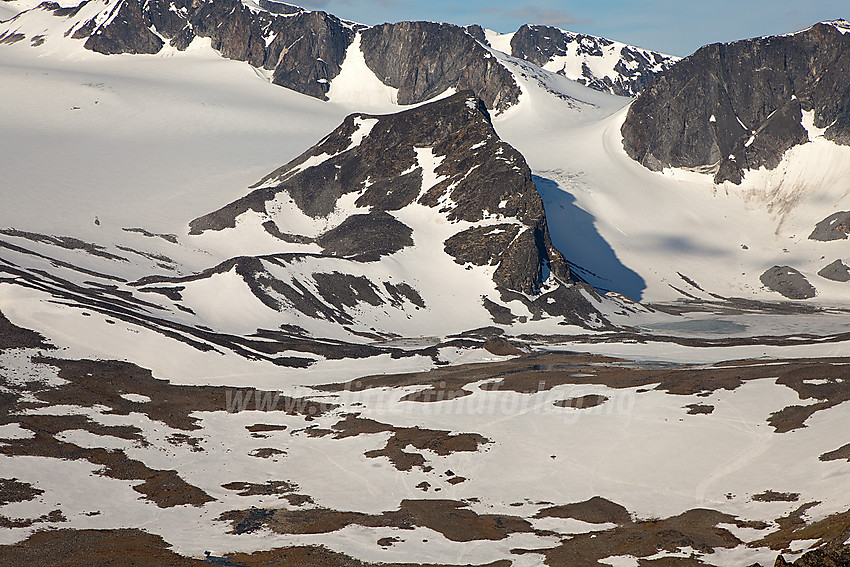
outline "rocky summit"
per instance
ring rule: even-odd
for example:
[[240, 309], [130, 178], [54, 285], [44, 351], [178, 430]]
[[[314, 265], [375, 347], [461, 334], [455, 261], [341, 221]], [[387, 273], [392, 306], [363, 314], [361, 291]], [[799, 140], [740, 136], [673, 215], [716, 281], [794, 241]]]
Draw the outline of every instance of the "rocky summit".
[[809, 141], [810, 135], [803, 123], [803, 113], [811, 113], [814, 128], [825, 129], [824, 137], [839, 144], [850, 145], [850, 91], [846, 88], [850, 66], [850, 23], [840, 20], [817, 24], [802, 32], [705, 46], [661, 75], [630, 108], [622, 130], [624, 147], [630, 156], [652, 170], [660, 170], [666, 167], [688, 168], [713, 174], [716, 183], [727, 181], [740, 184], [745, 170], [777, 167], [787, 149]]
[[510, 41], [512, 56], [524, 59], [544, 68], [558, 73], [596, 90], [622, 96], [633, 97], [638, 95], [661, 73], [671, 67], [678, 61], [676, 57], [628, 45], [601, 37], [564, 31], [556, 27], [524, 24], [514, 33]]
[[[69, 39], [80, 41], [86, 49], [103, 54], [156, 54], [169, 47], [183, 52], [195, 38], [209, 38], [212, 47], [225, 58], [243, 61], [268, 72], [273, 83], [326, 101], [333, 80], [338, 76], [350, 48], [360, 48], [368, 68], [384, 84], [397, 90], [398, 104], [418, 104], [450, 90], [472, 90], [492, 110], [503, 111], [519, 102], [521, 90], [510, 70], [499, 61], [484, 29], [477, 25], [463, 27], [445, 23], [417, 21], [367, 26], [346, 21], [322, 11], [313, 11], [271, 0], [262, 0], [257, 4], [228, 0], [85, 0], [70, 7], [47, 1], [0, 25], [0, 43], [12, 44], [29, 39], [36, 48], [44, 42], [44, 16]], [[627, 97], [637, 96], [660, 73], [674, 64], [678, 58], [599, 37], [574, 33], [547, 26], [524, 25], [510, 37], [509, 54], [600, 91]]]
[[324, 12], [309, 11], [286, 4], [269, 1], [263, 1], [265, 9], [255, 10], [236, 0], [150, 0], [140, 4], [138, 0], [85, 0], [75, 7], [63, 7], [56, 3], [47, 2], [9, 22], [7, 34], [20, 33], [17, 29], [40, 12], [51, 13], [68, 27], [65, 36], [83, 41], [86, 49], [105, 54], [155, 54], [167, 45], [184, 51], [196, 37], [210, 38], [211, 44], [223, 57], [247, 62], [256, 67], [271, 71], [273, 83], [319, 98], [325, 98], [331, 80], [338, 74], [347, 49], [353, 39], [356, 26]]
[[[284, 242], [318, 245], [322, 252], [305, 254], [314, 259], [325, 257], [345, 258], [354, 272], [362, 270], [357, 264], [378, 262], [411, 246], [426, 247], [416, 241], [425, 239], [403, 220], [421, 218], [423, 208], [448, 231], [438, 248], [424, 253], [450, 256], [456, 264], [472, 269], [486, 269], [504, 301], [519, 301], [538, 316], [549, 314], [586, 322], [589, 314], [599, 315], [578, 290], [595, 291], [574, 279], [564, 256], [552, 245], [541, 200], [524, 157], [497, 136], [485, 104], [468, 90], [435, 102], [391, 115], [353, 114], [313, 148], [261, 179], [247, 195], [190, 223], [190, 234], [237, 229], [253, 215], [268, 233]], [[488, 299], [482, 303], [494, 318], [513, 320], [510, 308]], [[560, 297], [570, 293], [573, 298], [558, 305], [548, 299], [553, 293]], [[297, 216], [308, 219], [311, 228], [298, 233]], [[292, 263], [297, 255], [288, 254], [285, 262]], [[254, 270], [264, 278], [270, 277], [264, 270]], [[337, 293], [330, 288], [325, 297]], [[252, 291], [263, 287], [251, 284]]]

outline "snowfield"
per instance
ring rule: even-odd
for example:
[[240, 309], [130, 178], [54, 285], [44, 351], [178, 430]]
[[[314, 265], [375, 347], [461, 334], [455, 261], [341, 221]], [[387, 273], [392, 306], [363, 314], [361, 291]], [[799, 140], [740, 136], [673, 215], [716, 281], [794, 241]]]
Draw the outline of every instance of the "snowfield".
[[[517, 308], [523, 320], [496, 324], [480, 300], [503, 301], [493, 282], [493, 265], [467, 269], [443, 252], [445, 239], [474, 223], [450, 222], [441, 210], [414, 203], [394, 212], [417, 238], [415, 245], [355, 269], [369, 281], [412, 282], [428, 308], [357, 305], [351, 325], [272, 308], [258, 298], [236, 267], [194, 277], [233, 258], [255, 258], [280, 281], [306, 281], [313, 273], [353, 270], [347, 259], [320, 257], [317, 243], [283, 242], [262, 226], [271, 217], [312, 237], [361, 211], [347, 194], [332, 214], [317, 220], [280, 194], [271, 216], [250, 208], [232, 228], [189, 236], [189, 222], [246, 195], [257, 181], [323, 139], [352, 112], [387, 113], [406, 109], [366, 66], [357, 36], [324, 102], [277, 86], [246, 63], [226, 60], [199, 38], [184, 52], [103, 57], [60, 35], [40, 47], [0, 44], [0, 396], [0, 558], [44, 537], [61, 547], [65, 530], [137, 530], [163, 538], [148, 549], [201, 560], [208, 554], [245, 565], [273, 564], [275, 549], [323, 545], [327, 565], [343, 565], [342, 555], [364, 562], [425, 564], [628, 565], [659, 558], [690, 558], [712, 566], [771, 565], [779, 552], [794, 558], [848, 525], [850, 465], [846, 424], [850, 414], [847, 284], [816, 275], [835, 258], [850, 264], [845, 242], [808, 239], [818, 221], [850, 207], [850, 148], [827, 141], [808, 121], [811, 142], [791, 149], [776, 170], [748, 172], [742, 185], [714, 185], [710, 175], [678, 170], [649, 171], [626, 155], [619, 130], [631, 99], [604, 94], [505, 54], [510, 37], [489, 35], [493, 56], [514, 74], [522, 92], [519, 104], [491, 118], [498, 135], [525, 156], [544, 204], [552, 240], [577, 274], [605, 295], [581, 294], [612, 326], [579, 326]], [[815, 298], [791, 303], [759, 281], [773, 265], [794, 266], [817, 289]], [[432, 148], [415, 148], [423, 193], [442, 180]], [[362, 144], [378, 120], [360, 118], [350, 144]], [[23, 9], [16, 1], [0, 2], [0, 21]], [[286, 265], [265, 256], [281, 253], [308, 254]]]

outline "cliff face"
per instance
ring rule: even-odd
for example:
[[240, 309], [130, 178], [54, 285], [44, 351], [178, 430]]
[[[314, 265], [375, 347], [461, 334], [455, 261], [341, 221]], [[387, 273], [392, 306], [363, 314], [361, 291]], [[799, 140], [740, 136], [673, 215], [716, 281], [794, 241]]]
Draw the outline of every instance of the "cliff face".
[[150, 54], [157, 53], [164, 44], [161, 38], [151, 31], [146, 24], [146, 19], [138, 0], [125, 0], [116, 7], [108, 25], [97, 27], [90, 24], [93, 30], [85, 43], [85, 47], [93, 51], [108, 54], [130, 53], [137, 54]]
[[[352, 43], [354, 27], [325, 12], [311, 12], [285, 4], [265, 2], [266, 10], [252, 10], [237, 0], [148, 0], [141, 10], [135, 0], [121, 0], [118, 4], [119, 13], [130, 12], [134, 18], [109, 20], [99, 25], [94, 25], [101, 17], [101, 13], [84, 24], [79, 30], [90, 30], [91, 35], [85, 44], [87, 48], [106, 54], [129, 52], [156, 53], [164, 44], [163, 39], [179, 50], [186, 49], [195, 37], [209, 37], [212, 45], [223, 57], [247, 62], [253, 66], [272, 71], [274, 83], [317, 98], [325, 98], [331, 81], [339, 72], [347, 47]], [[102, 36], [117, 38], [109, 43], [97, 40]], [[140, 44], [148, 50], [142, 51], [135, 47]]]
[[[147, 0], [140, 4], [139, 0], [85, 0], [77, 6], [66, 8], [54, 3], [45, 3], [30, 11], [35, 20], [46, 12], [66, 21], [65, 36], [83, 41], [86, 48], [106, 55], [125, 53], [157, 53], [166, 45], [184, 51], [195, 37], [210, 38], [211, 44], [223, 57], [246, 62], [255, 67], [271, 71], [273, 83], [316, 98], [326, 99], [332, 81], [338, 73], [357, 32], [362, 33], [361, 47], [368, 66], [385, 84], [399, 89], [399, 104], [413, 104], [423, 102], [450, 89], [474, 91], [490, 109], [500, 111], [519, 101], [520, 90], [513, 77], [480, 42], [486, 41], [481, 26], [464, 27], [428, 22], [405, 22], [368, 28], [320, 11], [310, 11], [284, 3], [262, 0], [258, 7], [250, 7], [238, 0]], [[8, 43], [20, 41], [27, 37], [21, 26], [29, 17], [26, 12], [14, 20], [0, 25], [0, 41]]]
[[838, 21], [819, 24], [793, 35], [761, 38], [704, 47], [663, 74], [632, 104], [622, 128], [625, 149], [633, 159], [654, 170], [670, 167], [690, 168], [714, 174], [717, 184], [724, 181], [741, 182], [745, 169], [776, 168], [786, 150], [810, 140], [802, 123], [802, 112], [813, 112], [814, 127], [827, 129], [823, 136], [839, 144], [850, 145], [850, 82], [848, 78], [850, 59], [850, 24]]
[[554, 27], [525, 24], [511, 37], [511, 51], [513, 56], [527, 60], [539, 66], [558, 73], [596, 90], [622, 96], [634, 97], [641, 93], [657, 75], [673, 66], [678, 58], [599, 37], [565, 31]]
[[484, 35], [454, 25], [429, 22], [402, 22], [368, 28], [362, 32], [362, 47], [367, 64], [384, 83], [399, 89], [398, 100], [400, 104], [410, 104], [427, 100], [451, 88], [472, 90], [490, 109], [503, 110], [519, 101], [520, 90], [509, 71], [496, 60], [471, 34]]

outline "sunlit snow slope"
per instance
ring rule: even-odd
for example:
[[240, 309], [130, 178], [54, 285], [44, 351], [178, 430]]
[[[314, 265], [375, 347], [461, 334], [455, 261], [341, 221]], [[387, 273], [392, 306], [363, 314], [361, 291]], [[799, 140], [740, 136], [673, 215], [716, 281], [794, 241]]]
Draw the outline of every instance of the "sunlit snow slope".
[[843, 234], [838, 232], [835, 240], [814, 240], [809, 238], [818, 223], [850, 207], [847, 178], [850, 173], [850, 149], [823, 138], [823, 129], [815, 128], [812, 112], [803, 112], [802, 125], [810, 141], [786, 151], [777, 168], [746, 171], [742, 184], [714, 183], [711, 175], [676, 169], [652, 172], [631, 159], [625, 152], [620, 131], [627, 111], [610, 104], [607, 112], [597, 111], [593, 119], [581, 119], [582, 113], [567, 113], [558, 101], [544, 96], [530, 97], [494, 121], [499, 134], [525, 154], [536, 176], [547, 210], [554, 241], [570, 260], [586, 270], [588, 281], [604, 289], [617, 290], [639, 300], [662, 301], [691, 298], [714, 299], [718, 296], [780, 301], [786, 298], [762, 284], [761, 275], [772, 266], [790, 266], [800, 271], [817, 292], [812, 303], [846, 305], [848, 284], [817, 274], [836, 259], [848, 263]]
[[[716, 296], [779, 299], [757, 283], [772, 264], [795, 265], [819, 288], [813, 303], [844, 305], [843, 283], [818, 281], [811, 271], [842, 253], [843, 240], [807, 240], [817, 222], [847, 207], [848, 150], [822, 138], [807, 117], [812, 142], [793, 148], [775, 170], [748, 173], [742, 185], [718, 185], [697, 172], [650, 172], [625, 154], [620, 130], [630, 99], [602, 93], [495, 49], [484, 52], [515, 79], [519, 103], [493, 114], [455, 82], [424, 106], [399, 107], [400, 87], [387, 87], [366, 64], [362, 35], [354, 34], [324, 101], [270, 84], [269, 70], [221, 58], [207, 38], [153, 55], [101, 55], [61, 36], [34, 49], [27, 40], [0, 47], [0, 344], [0, 558], [13, 565], [92, 563], [91, 554], [165, 564], [304, 565], [348, 566], [366, 563], [539, 566], [674, 564], [733, 566], [767, 564], [847, 533], [848, 515], [848, 359], [825, 356], [846, 354], [846, 315], [786, 306], [785, 320], [766, 320]], [[704, 322], [717, 341], [675, 335], [678, 311], [701, 307], [686, 303], [655, 311], [588, 288], [579, 278], [605, 289], [651, 300], [709, 298], [739, 319]], [[787, 318], [818, 336], [788, 338]], [[720, 360], [794, 355], [823, 356], [808, 360]], [[627, 353], [634, 361], [558, 351]], [[846, 220], [824, 226], [829, 235]]]

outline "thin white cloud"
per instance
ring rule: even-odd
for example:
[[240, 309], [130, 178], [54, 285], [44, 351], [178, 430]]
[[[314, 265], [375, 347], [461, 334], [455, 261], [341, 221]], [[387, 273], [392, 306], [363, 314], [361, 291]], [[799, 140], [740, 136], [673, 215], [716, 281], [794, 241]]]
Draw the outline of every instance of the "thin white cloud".
[[564, 10], [558, 9], [545, 9], [535, 5], [527, 4], [518, 9], [506, 11], [507, 15], [518, 20], [528, 23], [542, 25], [563, 26], [577, 23], [577, 19]]

